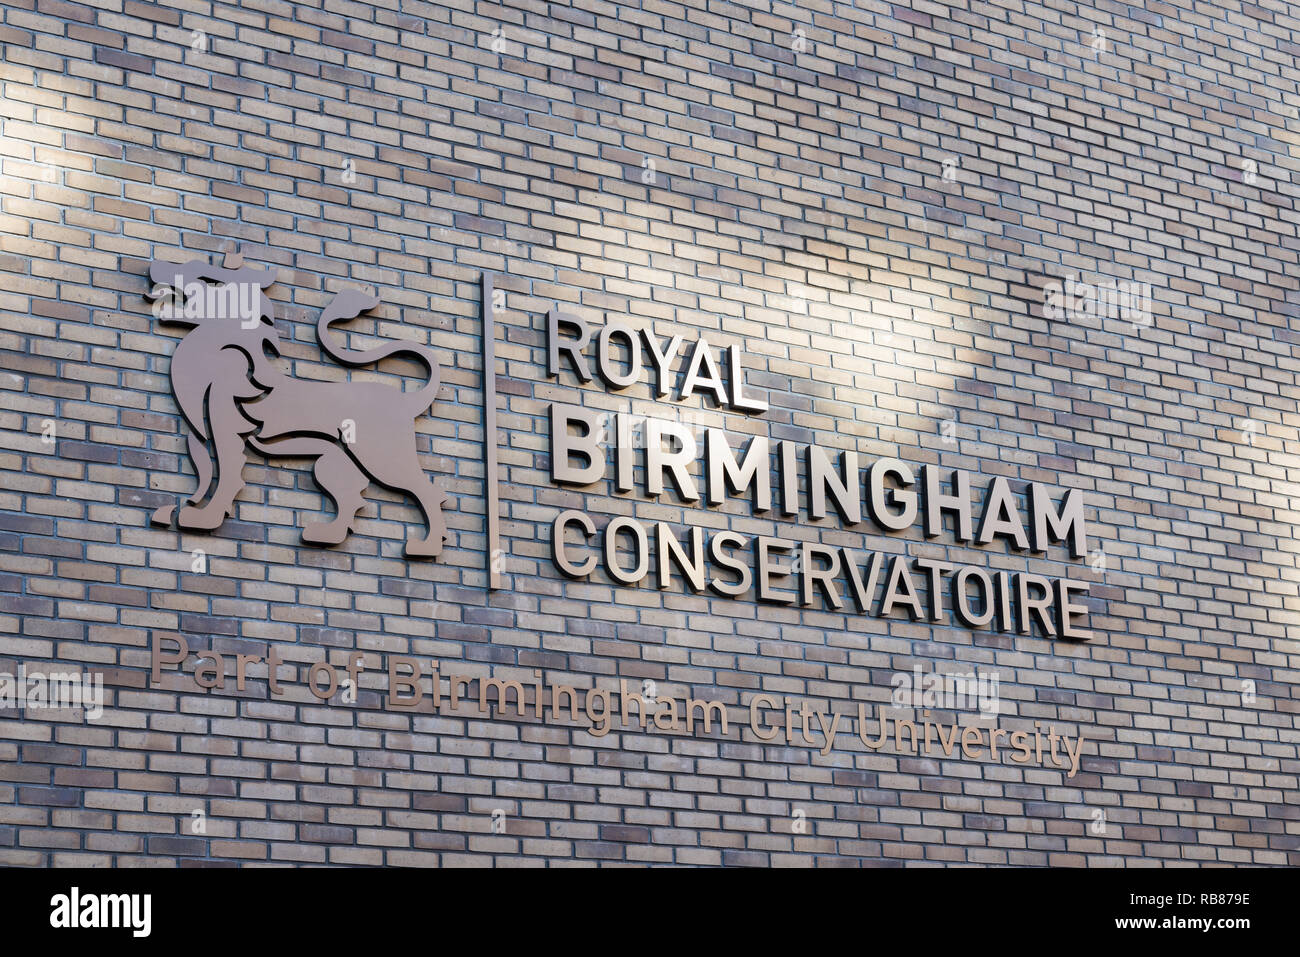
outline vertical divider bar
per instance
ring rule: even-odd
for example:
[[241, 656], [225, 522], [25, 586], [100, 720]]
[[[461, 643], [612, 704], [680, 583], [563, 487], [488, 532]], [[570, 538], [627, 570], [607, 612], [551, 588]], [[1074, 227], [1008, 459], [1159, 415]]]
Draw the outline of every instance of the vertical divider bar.
[[482, 360], [483, 394], [483, 441], [485, 497], [485, 551], [488, 591], [503, 587], [503, 556], [500, 537], [500, 512], [497, 421], [497, 401], [495, 355], [494, 275], [485, 271], [481, 275]]

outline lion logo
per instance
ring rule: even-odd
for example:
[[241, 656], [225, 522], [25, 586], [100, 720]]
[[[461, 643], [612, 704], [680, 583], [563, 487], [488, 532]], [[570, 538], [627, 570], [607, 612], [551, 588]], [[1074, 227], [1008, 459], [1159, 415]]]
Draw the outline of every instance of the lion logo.
[[445, 496], [424, 473], [416, 448], [415, 420], [430, 408], [440, 387], [439, 363], [430, 348], [407, 342], [391, 342], [358, 352], [335, 340], [331, 325], [352, 319], [376, 307], [380, 300], [356, 290], [341, 291], [321, 310], [316, 335], [324, 353], [344, 367], [364, 367], [396, 354], [414, 357], [429, 369], [424, 385], [409, 391], [376, 382], [298, 380], [283, 373], [272, 359], [281, 355], [271, 304], [264, 291], [276, 281], [275, 272], [244, 265], [242, 256], [233, 252], [220, 267], [198, 259], [180, 265], [154, 259], [149, 269], [155, 313], [162, 322], [190, 327], [173, 354], [170, 376], [174, 396], [189, 427], [188, 449], [199, 483], [185, 505], [159, 507], [151, 521], [170, 528], [174, 515], [181, 530], [215, 531], [234, 510], [234, 500], [243, 487], [246, 446], [269, 458], [289, 456], [314, 458], [314, 478], [336, 507], [336, 518], [304, 525], [302, 541], [326, 547], [342, 543], [352, 529], [372, 480], [414, 498], [426, 522], [425, 534], [407, 539], [405, 555], [412, 558], [434, 558], [441, 553], [447, 534], [441, 509]]

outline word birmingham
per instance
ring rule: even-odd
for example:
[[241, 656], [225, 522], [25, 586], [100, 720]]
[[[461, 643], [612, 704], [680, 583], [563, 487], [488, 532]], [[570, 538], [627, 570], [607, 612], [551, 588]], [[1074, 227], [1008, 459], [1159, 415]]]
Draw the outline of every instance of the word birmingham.
[[57, 929], [100, 928], [129, 928], [136, 938], [149, 937], [151, 932], [151, 894], [81, 894], [78, 887], [73, 886], [68, 894], [58, 894], [51, 898], [50, 926]]
[[[678, 421], [617, 413], [612, 448], [602, 425], [604, 412], [555, 402], [549, 410], [551, 482], [584, 489], [611, 479], [618, 493], [641, 491], [650, 498], [672, 492], [682, 503], [718, 506], [731, 497], [747, 497], [754, 511], [796, 521], [823, 522], [833, 510], [842, 525], [854, 528], [869, 520], [881, 533], [899, 532], [920, 522], [927, 539], [949, 534], [958, 543], [984, 546], [1000, 539], [1013, 549], [1045, 554], [1052, 542], [1064, 543], [1075, 560], [1088, 554], [1082, 491], [1069, 490], [1055, 507], [1046, 486], [1032, 481], [1023, 493], [1028, 515], [1023, 521], [1009, 481], [1001, 475], [986, 483], [978, 521], [969, 473], [922, 465], [919, 476], [898, 458], [879, 458], [864, 468], [858, 453], [754, 435], [739, 456], [722, 428], [703, 429], [702, 469], [691, 468], [702, 452], [695, 431]], [[754, 592], [759, 601], [843, 609], [848, 595], [860, 613], [885, 617], [900, 608], [914, 620], [943, 621], [946, 606], [963, 626], [1029, 634], [1035, 624], [1043, 636], [1085, 641], [1091, 634], [1076, 621], [1088, 611], [1074, 596], [1088, 592], [1088, 583], [1067, 578], [1053, 580], [1031, 573], [988, 572], [977, 566], [878, 553], [863, 557], [853, 548], [722, 530], [709, 535], [697, 524], [682, 532], [662, 521], [650, 526], [626, 515], [614, 518], [598, 533], [594, 519], [582, 510], [563, 510], [552, 523], [552, 559], [564, 575], [589, 580], [600, 567], [617, 585], [636, 585], [654, 570], [658, 588], [667, 589], [678, 574], [691, 590], [736, 598]], [[720, 407], [743, 413], [763, 413], [769, 404], [745, 390], [741, 347], [732, 345], [721, 363], [704, 337], [685, 349], [680, 335], [665, 341], [616, 321], [606, 324], [595, 339], [595, 370], [608, 388], [619, 392], [639, 382], [646, 364], [655, 369], [655, 397], [686, 401], [703, 394]], [[548, 375], [557, 377], [568, 367], [583, 384], [593, 379], [587, 352], [594, 337], [583, 319], [553, 310], [548, 315]], [[672, 367], [680, 354], [680, 386]], [[917, 579], [927, 584], [924, 601]]]

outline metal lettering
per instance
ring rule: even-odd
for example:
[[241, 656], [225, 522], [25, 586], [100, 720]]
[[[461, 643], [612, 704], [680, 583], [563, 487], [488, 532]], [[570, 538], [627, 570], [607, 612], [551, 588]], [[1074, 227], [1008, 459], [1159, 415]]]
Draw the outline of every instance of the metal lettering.
[[563, 574], [574, 579], [582, 579], [590, 576], [596, 567], [597, 561], [595, 556], [590, 554], [580, 565], [569, 560], [567, 552], [568, 545], [565, 539], [566, 530], [571, 525], [579, 525], [588, 539], [595, 534], [594, 522], [586, 513], [575, 510], [566, 510], [558, 515], [553, 523], [551, 541], [553, 561]]
[[706, 573], [703, 529], [698, 526], [692, 526], [689, 531], [691, 553], [689, 557], [674, 535], [671, 526], [664, 522], [658, 522], [656, 526], [656, 561], [658, 576], [658, 589], [664, 589], [670, 586], [672, 578], [670, 564], [675, 564], [692, 590], [697, 592], [706, 588]]
[[711, 393], [717, 405], [724, 405], [727, 400], [726, 392], [721, 376], [707, 340], [701, 337], [696, 343], [688, 361], [686, 372], [679, 398], [684, 401], [692, 397], [697, 389], [703, 392]]
[[[699, 500], [698, 489], [688, 470], [689, 464], [695, 459], [697, 452], [694, 434], [686, 427], [678, 423], [652, 418], [646, 418], [646, 486], [648, 494], [654, 496], [661, 494], [664, 490], [663, 476], [666, 471], [678, 494], [685, 501], [690, 502]], [[666, 452], [663, 447], [663, 439], [672, 436], [681, 446], [676, 452]]]
[[[610, 389], [622, 390], [638, 382], [642, 373], [641, 340], [636, 330], [622, 322], [612, 321], [605, 324], [598, 335], [597, 350], [597, 369], [602, 379]], [[611, 340], [616, 335], [624, 338], [629, 349], [628, 368], [627, 373], [619, 373], [614, 359]]]
[[779, 564], [773, 560], [773, 553], [788, 553], [794, 548], [793, 543], [768, 536], [759, 536], [755, 539], [756, 551], [755, 575], [757, 583], [757, 596], [760, 601], [783, 604], [792, 604], [795, 599], [793, 594], [778, 591], [773, 588], [773, 581], [789, 577], [791, 570], [790, 566]]
[[709, 541], [709, 553], [712, 561], [723, 568], [736, 573], [739, 579], [735, 582], [729, 582], [717, 577], [712, 578], [709, 583], [709, 587], [720, 595], [735, 597], [745, 594], [751, 587], [752, 573], [746, 564], [723, 550], [729, 547], [744, 548], [748, 540], [742, 535], [729, 531], [723, 531], [714, 535]]
[[957, 529], [954, 537], [961, 542], [969, 542], [972, 538], [972, 524], [969, 475], [961, 470], [953, 470], [951, 474], [952, 494], [946, 494], [941, 491], [940, 475], [937, 466], [923, 465], [921, 470], [925, 491], [924, 534], [930, 538], [937, 537], [944, 532], [943, 512], [950, 512], [957, 516]]
[[[580, 407], [552, 403], [550, 407], [551, 431], [551, 479], [553, 483], [578, 486], [589, 486], [600, 480], [605, 470], [604, 451], [599, 442], [599, 422], [597, 413]], [[587, 463], [580, 467], [574, 466], [571, 460], [576, 455]], [[570, 434], [569, 425], [577, 425], [583, 430], [581, 434]]]
[[[915, 522], [917, 509], [917, 494], [911, 487], [915, 481], [912, 471], [905, 463], [893, 458], [878, 459], [869, 469], [867, 476], [868, 498], [868, 512], [873, 522], [880, 527], [890, 531], [898, 531], [908, 528]], [[889, 490], [884, 480], [891, 476], [897, 480], [898, 488]], [[898, 511], [890, 511], [887, 493], [893, 504], [899, 507]]]
[[1021, 551], [1028, 547], [1025, 531], [1015, 507], [1015, 501], [1006, 477], [996, 476], [990, 485], [987, 492], [977, 537], [977, 544], [986, 545], [992, 542], [995, 535], [1001, 535], [1009, 539], [1014, 548]]
[[729, 367], [728, 371], [731, 384], [731, 406], [737, 410], [755, 414], [766, 412], [769, 407], [767, 400], [745, 394], [744, 375], [741, 359], [742, 352], [740, 346], [732, 344], [728, 350]]
[[808, 470], [809, 515], [813, 519], [823, 519], [826, 515], [826, 495], [828, 488], [839, 516], [844, 524], [855, 525], [861, 521], [861, 506], [859, 472], [857, 453], [853, 451], [839, 451], [838, 455], [840, 475], [836, 473], [826, 452], [817, 445], [809, 445], [806, 451]]
[[674, 335], [669, 339], [667, 348], [661, 352], [658, 347], [658, 342], [651, 330], [643, 329], [642, 336], [656, 373], [656, 397], [662, 399], [669, 395], [672, 383], [671, 366], [684, 340], [681, 335]]
[[1030, 520], [1033, 550], [1045, 553], [1051, 540], [1064, 541], [1068, 539], [1071, 558], [1078, 559], [1087, 555], [1087, 537], [1082, 490], [1070, 489], [1063, 497], [1059, 511], [1052, 509], [1048, 490], [1038, 483], [1031, 483], [1028, 490]]
[[[623, 516], [614, 519], [606, 526], [604, 536], [604, 553], [606, 571], [617, 581], [626, 585], [637, 585], [647, 574], [649, 569], [648, 540], [644, 529], [640, 523], [630, 517]], [[627, 570], [619, 562], [618, 545], [619, 533], [629, 532], [633, 540], [636, 563], [632, 570]]]
[[742, 463], [738, 466], [724, 431], [720, 429], [707, 429], [706, 436], [707, 501], [710, 506], [720, 505], [730, 492], [738, 495], [753, 486], [752, 500], [756, 511], [768, 511], [771, 506], [771, 483], [769, 441], [765, 436], [755, 436], [750, 439]]
[[[547, 373], [549, 377], [558, 377], [560, 369], [560, 353], [568, 355], [580, 382], [587, 383], [593, 379], [583, 351], [590, 341], [590, 329], [581, 317], [560, 311], [554, 306], [547, 314], [547, 330], [548, 358]], [[560, 339], [560, 331], [563, 326], [575, 328], [580, 332], [576, 339]]]

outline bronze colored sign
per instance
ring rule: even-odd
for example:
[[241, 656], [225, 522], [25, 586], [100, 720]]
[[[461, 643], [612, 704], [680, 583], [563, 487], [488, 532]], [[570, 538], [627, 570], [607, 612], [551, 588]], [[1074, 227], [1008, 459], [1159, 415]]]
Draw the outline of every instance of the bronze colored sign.
[[[395, 355], [414, 357], [429, 370], [425, 384], [407, 392], [377, 382], [298, 380], [282, 373], [270, 356], [280, 352], [271, 303], [264, 291], [276, 281], [274, 272], [246, 266], [238, 253], [228, 255], [222, 267], [198, 259], [179, 265], [155, 259], [150, 265], [151, 299], [161, 322], [191, 327], [171, 358], [171, 382], [174, 396], [190, 428], [188, 449], [199, 483], [186, 505], [161, 507], [152, 515], [154, 524], [194, 531], [215, 531], [234, 510], [234, 500], [244, 485], [242, 475], [248, 446], [266, 457], [312, 457], [316, 481], [337, 507], [335, 519], [306, 524], [301, 535], [305, 543], [330, 546], [342, 543], [353, 527], [371, 480], [414, 498], [428, 525], [424, 534], [408, 539], [405, 552], [409, 558], [434, 558], [441, 553], [447, 534], [441, 510], [445, 496], [424, 473], [415, 444], [415, 420], [432, 406], [440, 385], [439, 364], [431, 349], [410, 342], [391, 342], [360, 352], [336, 342], [330, 326], [353, 319], [379, 305], [379, 299], [356, 290], [341, 291], [324, 307], [317, 324], [317, 337], [324, 353], [344, 367], [362, 367]], [[209, 444], [215, 449], [215, 471]]]
[[[233, 510], [248, 446], [266, 456], [312, 457], [317, 482], [338, 508], [334, 520], [307, 524], [301, 537], [308, 544], [337, 545], [350, 533], [371, 480], [412, 496], [424, 512], [428, 531], [406, 544], [410, 558], [439, 555], [446, 535], [441, 509], [444, 496], [423, 473], [415, 446], [414, 421], [431, 406], [439, 386], [439, 365], [431, 349], [402, 341], [357, 352], [336, 341], [330, 327], [377, 307], [378, 299], [354, 290], [337, 293], [318, 318], [317, 336], [326, 355], [353, 369], [399, 354], [414, 357], [429, 369], [425, 385], [408, 393], [376, 382], [295, 380], [281, 372], [271, 357], [280, 353], [270, 303], [264, 292], [276, 276], [248, 266], [234, 253], [221, 268], [197, 259], [179, 266], [155, 260], [149, 270], [160, 321], [192, 327], [172, 357], [172, 389], [191, 430], [189, 448], [199, 486], [183, 507], [158, 508], [152, 521], [196, 531], [214, 531]], [[724, 429], [551, 402], [549, 459], [552, 484], [591, 490], [610, 478], [620, 494], [640, 490], [647, 498], [716, 507], [731, 497], [749, 498], [755, 514], [856, 527], [869, 523], [885, 534], [920, 524], [927, 540], [948, 534], [958, 544], [986, 546], [1001, 538], [1011, 550], [1044, 554], [1057, 542], [1077, 561], [1088, 552], [1082, 490], [1068, 490], [1057, 505], [1044, 485], [1029, 481], [1023, 493], [1025, 520], [1005, 476], [989, 479], [977, 517], [970, 474], [924, 464], [918, 477], [906, 463], [889, 457], [864, 464], [856, 452], [752, 434], [740, 455]], [[887, 617], [900, 608], [913, 620], [943, 621], [947, 610], [964, 626], [1086, 641], [1086, 582], [1022, 572], [988, 572], [976, 566], [877, 553], [863, 557], [851, 548], [689, 527], [686, 539], [661, 520], [651, 528], [629, 515], [614, 516], [601, 530], [584, 511], [568, 509], [552, 525], [552, 560], [569, 579], [588, 580], [599, 568], [618, 585], [635, 586], [653, 574], [661, 590], [678, 575], [690, 590], [775, 603], [843, 609], [849, 596], [861, 613]], [[554, 308], [547, 312], [547, 376], [556, 379], [567, 365], [582, 384], [598, 378], [616, 393], [653, 378], [653, 398], [681, 403], [702, 397], [708, 407], [750, 415], [767, 412], [768, 401], [747, 387], [741, 346], [716, 349], [702, 336], [692, 344], [612, 320], [595, 335], [583, 318]], [[493, 275], [483, 272], [480, 283], [482, 332], [486, 583], [490, 591], [504, 586], [495, 374], [496, 316], [506, 305]], [[691, 466], [703, 458], [698, 482]]]
[[[978, 517], [969, 473], [923, 464], [918, 478], [908, 464], [890, 457], [864, 463], [857, 451], [750, 434], [742, 453], [722, 427], [694, 427], [683, 421], [551, 401], [549, 465], [553, 484], [588, 490], [610, 483], [618, 493], [636, 492], [662, 503], [714, 508], [730, 498], [748, 499], [754, 515], [805, 520], [814, 528], [829, 521], [846, 530], [870, 525], [885, 535], [920, 524], [926, 540], [948, 535], [957, 544], [987, 546], [1001, 538], [1010, 550], [1045, 554], [1057, 542], [1077, 561], [1088, 553], [1083, 491], [1070, 488], [1056, 505], [1047, 486], [1030, 481], [1019, 497], [1003, 475], [988, 480]], [[962, 626], [1081, 640], [1091, 637], [1081, 621], [1089, 610], [1078, 598], [1090, 590], [1087, 582], [1020, 572], [987, 572], [976, 565], [871, 553], [865, 565], [856, 549], [723, 530], [709, 534], [697, 523], [680, 532], [665, 522], [645, 523], [629, 515], [615, 515], [599, 530], [589, 513], [567, 508], [554, 519], [550, 551], [555, 565], [568, 578], [587, 581], [599, 570], [617, 585], [637, 586], [653, 574], [659, 589], [671, 588], [677, 575], [689, 590], [733, 597], [752, 595], [760, 602], [844, 609], [846, 592], [861, 612], [887, 617], [900, 609], [914, 621], [943, 622], [948, 611]], [[735, 344], [717, 355], [703, 336], [690, 347], [613, 319], [596, 334], [582, 317], [552, 309], [547, 316], [547, 374], [557, 380], [567, 368], [580, 384], [593, 382], [592, 363], [607, 389], [617, 392], [651, 380], [654, 398], [681, 403], [702, 395], [706, 407], [747, 414], [764, 413], [769, 403], [745, 384], [743, 349]], [[1024, 498], [1026, 519], [1016, 504]]]

